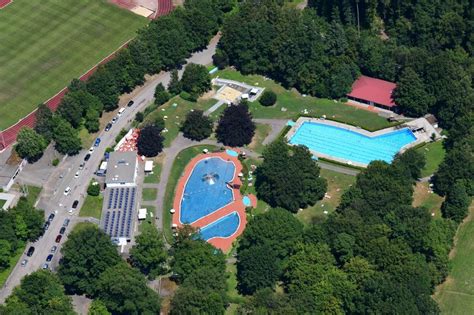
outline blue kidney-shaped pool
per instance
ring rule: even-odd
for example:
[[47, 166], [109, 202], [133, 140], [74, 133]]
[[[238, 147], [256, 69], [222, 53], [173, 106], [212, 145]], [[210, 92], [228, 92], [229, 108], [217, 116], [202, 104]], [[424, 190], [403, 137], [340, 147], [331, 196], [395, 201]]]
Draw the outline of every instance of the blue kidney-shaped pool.
[[200, 160], [195, 166], [190, 176], [187, 181], [181, 201], [180, 221], [184, 224], [190, 224], [207, 215], [225, 206], [233, 201], [233, 194], [231, 189], [226, 184], [234, 179], [235, 167], [233, 162], [216, 157]]
[[240, 224], [240, 220], [239, 216], [237, 212], [233, 212], [215, 221], [204, 227], [200, 229], [199, 237], [206, 241], [212, 238], [217, 237], [225, 237], [223, 238], [229, 237], [235, 233], [238, 229]]
[[416, 137], [409, 129], [405, 128], [374, 137], [369, 137], [360, 133], [330, 125], [312, 122], [305, 122], [299, 127], [291, 138], [289, 142], [295, 145], [303, 145], [316, 152], [346, 160], [364, 164], [368, 164], [374, 160], [382, 160], [390, 163], [401, 148], [410, 143], [416, 141]]

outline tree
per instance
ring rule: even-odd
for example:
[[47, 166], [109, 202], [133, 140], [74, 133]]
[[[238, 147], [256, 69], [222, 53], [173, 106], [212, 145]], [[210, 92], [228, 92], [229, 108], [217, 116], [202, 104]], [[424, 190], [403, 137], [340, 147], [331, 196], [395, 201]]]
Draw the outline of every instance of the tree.
[[282, 293], [275, 293], [272, 289], [266, 288], [256, 292], [253, 296], [251, 296], [247, 299], [240, 305], [238, 310], [238, 314], [263, 314], [268, 312], [271, 314], [297, 314], [296, 310], [291, 306], [289, 299], [287, 295]]
[[65, 120], [59, 117], [55, 118], [55, 125], [53, 131], [53, 138], [55, 142], [55, 147], [57, 151], [63, 154], [73, 155], [78, 153], [82, 147], [81, 140], [78, 135], [78, 132]]
[[168, 93], [162, 83], [159, 83], [156, 87], [154, 95], [155, 100], [155, 104], [158, 106], [165, 104], [171, 97], [170, 93]]
[[140, 133], [137, 142], [138, 154], [143, 155], [147, 157], [153, 157], [157, 155], [162, 151], [164, 138], [161, 134], [162, 128], [158, 128], [157, 126], [153, 125], [149, 125], [140, 130]]
[[89, 308], [88, 315], [111, 315], [111, 314], [107, 309], [105, 305], [101, 300], [97, 299], [93, 300]]
[[291, 303], [300, 313], [341, 313], [350, 312], [352, 305], [351, 299], [355, 292], [356, 287], [353, 283], [349, 281], [345, 273], [334, 266], [335, 262], [334, 258], [331, 254], [327, 245], [317, 244], [312, 244], [304, 245], [300, 244], [296, 249], [296, 253], [289, 258], [285, 274], [285, 286], [289, 295]]
[[100, 184], [94, 180], [92, 181], [91, 181], [89, 185], [87, 190], [87, 194], [91, 196], [99, 196], [100, 192]]
[[179, 80], [178, 72], [175, 68], [171, 73], [171, 78], [168, 87], [168, 91], [173, 95], [178, 95], [181, 91], [182, 90], [181, 83]]
[[415, 181], [421, 178], [421, 173], [426, 163], [426, 159], [424, 155], [413, 149], [409, 149], [402, 154], [397, 154], [397, 155], [392, 163], [394, 166], [401, 169], [401, 171], [406, 173], [407, 177], [411, 177]]
[[214, 270], [218, 273], [225, 273], [225, 258], [221, 251], [217, 250], [211, 245], [205, 241], [199, 240], [186, 239], [176, 245], [176, 246], [173, 250], [172, 270], [179, 282], [183, 282], [195, 272], [199, 269], [210, 269]]
[[163, 236], [158, 231], [155, 226], [150, 225], [145, 228], [140, 235], [136, 236], [136, 244], [130, 249], [130, 257], [132, 265], [137, 268], [151, 279], [153, 279], [164, 272], [166, 270], [165, 265], [167, 258], [167, 253], [164, 247]]
[[144, 118], [144, 113], [142, 112], [137, 112], [135, 116], [135, 121], [139, 122], [139, 123], [143, 122]]
[[443, 197], [457, 181], [460, 180], [465, 184], [466, 190], [470, 196], [474, 193], [474, 157], [471, 145], [466, 141], [462, 141], [454, 145], [454, 147], [448, 151], [443, 161], [434, 175], [432, 179], [435, 191]]
[[52, 137], [52, 129], [53, 131], [52, 120], [53, 114], [49, 107], [44, 104], [40, 104], [37, 109], [36, 114], [36, 121], [35, 126], [34, 128], [36, 132], [44, 137], [48, 143], [51, 141]]
[[407, 115], [413, 117], [418, 117], [426, 114], [433, 103], [433, 98], [426, 90], [423, 82], [416, 72], [408, 66], [403, 71], [395, 89], [393, 97], [402, 112]]
[[100, 116], [99, 112], [96, 109], [90, 108], [86, 111], [85, 117], [85, 121], [84, 124], [89, 133], [94, 133], [98, 131], [99, 131], [100, 125], [100, 121], [99, 123]]
[[242, 103], [238, 105], [232, 105], [226, 108], [220, 118], [216, 132], [217, 140], [227, 146], [236, 147], [240, 147], [249, 144], [254, 136], [256, 127], [252, 120], [252, 116], [250, 113], [246, 104]]
[[212, 56], [213, 62], [213, 64], [221, 70], [226, 68], [227, 67], [229, 63], [229, 59], [228, 56], [224, 50], [218, 49], [214, 55]]
[[86, 294], [92, 297], [96, 291], [98, 278], [104, 271], [117, 264], [121, 261], [116, 249], [112, 243], [110, 237], [93, 225], [87, 225], [79, 229], [73, 231], [61, 250], [63, 257], [59, 265], [58, 274], [68, 293], [73, 294]]
[[27, 127], [23, 127], [20, 131], [17, 137], [17, 144], [15, 145], [15, 149], [19, 156], [26, 159], [31, 163], [36, 161], [41, 158], [42, 155], [48, 144], [44, 137], [32, 129]]
[[259, 198], [260, 198], [274, 207], [282, 207], [295, 213], [300, 208], [304, 208], [315, 203], [324, 196], [327, 188], [327, 183], [325, 179], [320, 177], [320, 171], [314, 160], [312, 159], [312, 155], [306, 147], [298, 146], [291, 147], [282, 141], [276, 141], [267, 147], [263, 154], [264, 162], [256, 169], [256, 180], [255, 185]]
[[276, 93], [271, 90], [266, 89], [262, 94], [259, 100], [260, 104], [264, 106], [271, 106], [275, 104], [277, 100], [277, 96]]
[[192, 96], [197, 99], [198, 97], [211, 89], [211, 81], [210, 76], [206, 67], [205, 66], [191, 63], [187, 65], [184, 71], [181, 81], [182, 90], [186, 91]]
[[451, 219], [459, 223], [466, 217], [471, 200], [467, 194], [465, 186], [461, 181], [457, 181], [448, 191], [446, 195], [446, 199], [443, 203], [441, 209], [443, 217]]
[[179, 287], [171, 302], [171, 309], [170, 314], [224, 314], [225, 310], [226, 310], [223, 296], [215, 292], [204, 292], [192, 287]]
[[160, 296], [148, 287], [145, 278], [135, 269], [131, 268], [124, 263], [121, 262], [106, 269], [100, 276], [97, 281], [97, 285], [95, 289], [96, 295], [106, 306], [109, 311], [113, 314], [160, 314]]
[[9, 267], [11, 256], [10, 258], [11, 252], [11, 245], [9, 241], [0, 239], [0, 270], [3, 270]]
[[[25, 197], [21, 197], [15, 207], [8, 210], [10, 214], [15, 217], [17, 223], [15, 228], [17, 236], [24, 241], [36, 241], [39, 237], [43, 235], [44, 215], [44, 211], [36, 208]], [[21, 222], [21, 228], [24, 229], [24, 225], [26, 225], [26, 230], [22, 232], [19, 232], [20, 227], [19, 223]]]
[[112, 111], [118, 107], [119, 95], [120, 91], [119, 87], [117, 87], [115, 78], [112, 73], [104, 66], [100, 66], [99, 68], [91, 77], [87, 82], [87, 91], [96, 96], [100, 100], [104, 107], [105, 111]]
[[203, 114], [203, 111], [199, 110], [195, 110], [188, 113], [181, 129], [183, 133], [184, 137], [197, 141], [203, 140], [207, 138], [211, 135], [213, 127], [213, 123], [211, 119]]
[[20, 311], [25, 314], [74, 314], [71, 298], [64, 293], [64, 288], [56, 275], [48, 271], [41, 270], [28, 275], [23, 278], [20, 285], [14, 289], [12, 295], [8, 297], [5, 304], [6, 308], [6, 314], [16, 314]]
[[84, 108], [82, 103], [79, 100], [80, 95], [76, 94], [81, 92], [70, 92], [65, 95], [62, 100], [56, 112], [63, 118], [71, 124], [74, 128], [78, 128], [81, 123], [82, 118], [86, 108]]

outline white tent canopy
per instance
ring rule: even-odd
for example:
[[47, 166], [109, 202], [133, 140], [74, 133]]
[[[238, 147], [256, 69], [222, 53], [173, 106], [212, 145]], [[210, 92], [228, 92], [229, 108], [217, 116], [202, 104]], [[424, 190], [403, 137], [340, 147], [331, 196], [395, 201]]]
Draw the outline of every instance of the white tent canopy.
[[146, 219], [147, 215], [147, 209], [145, 208], [141, 208], [143, 209], [139, 209], [138, 215], [138, 219], [141, 220], [142, 220]]
[[152, 172], [153, 170], [153, 161], [149, 160], [148, 159], [145, 163], [145, 169], [144, 167], [145, 172]]

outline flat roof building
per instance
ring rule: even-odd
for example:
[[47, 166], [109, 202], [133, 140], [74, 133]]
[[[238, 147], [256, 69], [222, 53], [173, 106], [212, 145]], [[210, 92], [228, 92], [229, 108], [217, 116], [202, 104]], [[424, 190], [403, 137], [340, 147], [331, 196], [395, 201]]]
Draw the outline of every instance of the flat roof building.
[[368, 105], [375, 106], [394, 111], [396, 111], [396, 105], [392, 97], [393, 90], [396, 88], [396, 84], [391, 82], [379, 79], [369, 77], [365, 76], [361, 76], [352, 84], [352, 90], [347, 96], [348, 98], [357, 102], [363, 103]]
[[107, 165], [107, 171], [106, 176], [105, 183], [107, 187], [114, 187], [135, 186], [135, 182], [137, 174], [137, 152], [111, 152], [109, 158]]
[[131, 239], [135, 218], [137, 190], [136, 181], [138, 165], [136, 152], [111, 152], [107, 164], [107, 170], [105, 182], [106, 186], [102, 211], [102, 216], [100, 224], [105, 233], [109, 235], [114, 242], [118, 244]]

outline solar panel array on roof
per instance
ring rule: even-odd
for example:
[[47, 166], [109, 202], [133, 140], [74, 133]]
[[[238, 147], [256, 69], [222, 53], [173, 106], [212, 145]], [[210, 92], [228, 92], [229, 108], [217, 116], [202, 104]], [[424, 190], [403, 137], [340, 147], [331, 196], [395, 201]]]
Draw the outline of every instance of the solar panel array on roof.
[[130, 239], [132, 231], [136, 200], [136, 187], [125, 187], [121, 188], [107, 188], [105, 195], [101, 225], [103, 230], [114, 239], [119, 238], [125, 238]]

